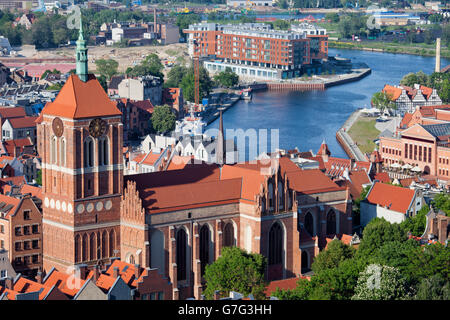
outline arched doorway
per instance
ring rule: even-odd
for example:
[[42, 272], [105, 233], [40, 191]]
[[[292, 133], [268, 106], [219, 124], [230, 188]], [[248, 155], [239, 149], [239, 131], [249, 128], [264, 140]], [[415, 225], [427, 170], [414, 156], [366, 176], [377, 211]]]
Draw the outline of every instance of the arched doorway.
[[306, 230], [310, 236], [314, 236], [314, 221], [311, 213], [309, 212], [308, 212], [305, 217], [305, 220], [304, 225]]
[[327, 235], [331, 235], [336, 234], [336, 215], [334, 211], [332, 210], [330, 210], [327, 215]]
[[425, 174], [430, 174], [430, 170], [431, 171], [429, 166], [425, 166], [423, 172]]
[[180, 280], [186, 280], [187, 276], [187, 265], [186, 261], [187, 255], [187, 235], [184, 229], [180, 229], [177, 231], [176, 238], [176, 252], [177, 274], [177, 279]]
[[209, 263], [210, 255], [209, 253], [210, 249], [210, 231], [206, 223], [201, 227], [200, 232], [200, 253], [201, 273], [202, 277], [204, 274], [205, 269], [206, 265]]

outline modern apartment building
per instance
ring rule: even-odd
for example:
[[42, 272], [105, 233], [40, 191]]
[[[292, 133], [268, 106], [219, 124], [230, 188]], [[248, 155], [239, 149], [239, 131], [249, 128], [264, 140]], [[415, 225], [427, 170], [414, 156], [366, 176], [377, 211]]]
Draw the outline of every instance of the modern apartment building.
[[[269, 24], [250, 23], [235, 25], [221, 25], [213, 23], [202, 23], [190, 25], [184, 32], [188, 34], [188, 49], [191, 56], [197, 55], [203, 58], [210, 58], [203, 63], [208, 71], [213, 73], [222, 71], [229, 67], [242, 78], [277, 79], [287, 79], [300, 76], [310, 64], [320, 62], [312, 60], [326, 58], [328, 54], [328, 39], [326, 35], [307, 34], [304, 29], [294, 30], [273, 30]], [[312, 56], [311, 45], [315, 48]]]

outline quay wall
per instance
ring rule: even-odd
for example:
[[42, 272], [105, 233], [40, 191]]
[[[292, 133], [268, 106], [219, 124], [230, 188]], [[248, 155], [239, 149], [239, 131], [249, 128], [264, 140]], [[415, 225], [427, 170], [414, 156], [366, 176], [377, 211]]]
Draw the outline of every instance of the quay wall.
[[325, 88], [324, 83], [267, 83], [267, 86], [268, 90], [324, 90]]

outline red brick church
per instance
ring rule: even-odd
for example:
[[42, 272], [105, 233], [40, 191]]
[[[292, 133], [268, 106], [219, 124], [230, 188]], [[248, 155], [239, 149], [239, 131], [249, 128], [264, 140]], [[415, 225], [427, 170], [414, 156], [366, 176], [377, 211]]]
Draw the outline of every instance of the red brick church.
[[315, 255], [326, 246], [326, 236], [352, 232], [351, 202], [348, 188], [338, 186], [319, 169], [301, 170], [287, 157], [274, 159], [268, 163], [261, 162], [230, 165], [197, 165], [178, 170], [124, 176], [123, 171], [121, 114], [94, 76], [87, 72], [87, 49], [81, 32], [77, 45], [77, 75], [71, 75], [55, 100], [45, 106], [38, 120], [38, 147], [42, 160], [43, 226], [43, 268], [48, 272], [53, 266], [63, 272], [68, 268], [83, 264], [89, 266], [109, 264], [113, 257], [148, 268], [158, 268], [159, 272], [169, 278], [173, 286], [173, 299], [200, 298], [204, 282], [202, 278], [206, 265], [218, 258], [224, 246], [237, 246], [252, 252], [263, 254], [269, 260], [265, 278], [272, 280], [297, 276], [309, 269]]

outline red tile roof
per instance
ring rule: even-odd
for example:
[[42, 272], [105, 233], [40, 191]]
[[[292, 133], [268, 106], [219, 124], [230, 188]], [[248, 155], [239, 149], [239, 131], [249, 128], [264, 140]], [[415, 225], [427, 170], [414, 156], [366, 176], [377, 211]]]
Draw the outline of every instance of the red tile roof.
[[297, 282], [301, 279], [310, 279], [310, 277], [302, 276], [301, 277], [291, 278], [273, 281], [269, 282], [265, 290], [265, 293], [266, 297], [270, 297], [276, 290], [278, 288], [284, 290], [292, 290], [296, 288], [297, 286]]
[[[3, 204], [0, 209], [0, 212], [4, 213], [6, 218], [10, 217], [11, 215], [15, 213], [20, 202], [20, 199], [0, 194], [0, 205]], [[6, 210], [4, 209], [9, 208]]]
[[50, 291], [52, 287], [46, 286], [30, 280], [23, 277], [21, 277], [14, 283], [13, 290], [19, 293], [41, 292], [39, 294], [39, 300], [43, 300]]
[[7, 152], [9, 156], [14, 156], [16, 150], [18, 151], [17, 155], [23, 152], [24, 151], [24, 147], [32, 146], [34, 145], [29, 137], [21, 139], [7, 140], [3, 141], [3, 145], [5, 149], [5, 152]]
[[369, 193], [367, 197], [367, 201], [372, 204], [377, 204], [381, 206], [389, 208], [389, 209], [397, 212], [406, 213], [409, 208], [411, 204], [415, 194], [414, 190], [392, 185], [378, 182], [376, 182], [373, 186]]
[[26, 115], [25, 109], [22, 107], [0, 107], [0, 116], [2, 119], [3, 120], [9, 118], [25, 117]]
[[42, 200], [42, 190], [40, 187], [32, 186], [28, 184], [23, 184], [20, 192], [22, 193], [20, 194], [25, 194], [30, 193], [31, 195], [36, 197]]
[[406, 112], [403, 117], [401, 121], [399, 126], [401, 127], [399, 128], [405, 128], [409, 127], [409, 124], [412, 119], [412, 113]]
[[102, 87], [94, 75], [90, 74], [87, 82], [84, 82], [79, 79], [77, 75], [72, 74], [68, 79], [56, 98], [53, 102], [47, 103], [41, 113], [45, 115], [50, 115], [63, 117], [71, 119], [76, 119], [89, 118], [99, 116], [105, 117], [108, 116], [119, 116], [121, 113], [114, 102], [110, 100]]
[[38, 117], [30, 117], [26, 116], [28, 117], [16, 118], [11, 118], [6, 121], [9, 121], [10, 122], [12, 127], [16, 129], [19, 128], [29, 128], [36, 127], [36, 121]]
[[51, 273], [47, 276], [43, 285], [50, 287], [56, 286], [60, 291], [69, 296], [74, 297], [82, 287], [86, 281], [79, 278], [75, 280], [78, 280], [79, 287], [75, 287], [72, 283], [72, 275], [67, 274], [60, 272], [55, 269], [53, 269]]
[[[105, 273], [106, 274], [112, 277], [114, 273], [114, 269], [115, 267], [119, 268], [119, 274], [124, 282], [128, 285], [130, 286], [134, 286], [134, 288], [137, 284], [137, 282], [135, 276], [135, 269], [136, 267], [132, 264], [127, 263], [120, 260], [114, 260], [112, 264], [110, 266]], [[139, 274], [141, 273], [139, 270]]]
[[[350, 245], [351, 241], [353, 237], [352, 235], [344, 234], [338, 234], [336, 235], [335, 235], [337, 239], [341, 241], [343, 243], [347, 245]], [[329, 243], [335, 239], [334, 237], [332, 238], [326, 237], [326, 241], [327, 245], [326, 245], [325, 249], [327, 249]]]
[[390, 178], [388, 173], [386, 172], [379, 172], [381, 173], [376, 173], [374, 176], [374, 180], [378, 180], [383, 183], [388, 183], [390, 182]]
[[150, 153], [146, 153], [140, 154], [131, 160], [139, 164], [152, 165], [156, 162], [161, 155], [160, 153], [156, 153], [148, 152]]

